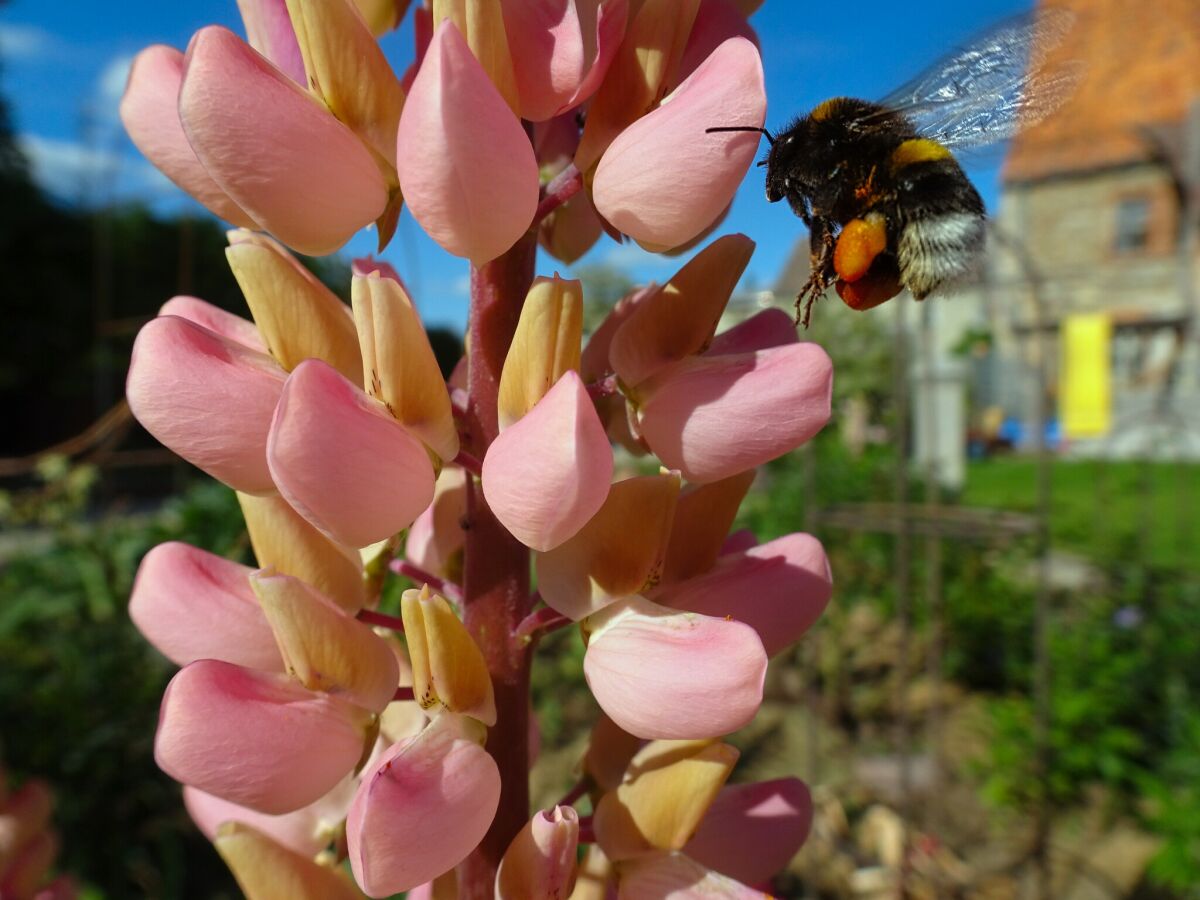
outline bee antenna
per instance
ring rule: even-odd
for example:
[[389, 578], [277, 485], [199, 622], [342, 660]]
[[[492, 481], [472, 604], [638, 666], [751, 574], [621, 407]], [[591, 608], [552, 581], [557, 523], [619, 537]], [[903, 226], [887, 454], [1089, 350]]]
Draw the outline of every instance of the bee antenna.
[[765, 136], [772, 146], [775, 142], [775, 137], [766, 128], [750, 126], [720, 126], [706, 128], [706, 133], [737, 132], [755, 132], [760, 133]]

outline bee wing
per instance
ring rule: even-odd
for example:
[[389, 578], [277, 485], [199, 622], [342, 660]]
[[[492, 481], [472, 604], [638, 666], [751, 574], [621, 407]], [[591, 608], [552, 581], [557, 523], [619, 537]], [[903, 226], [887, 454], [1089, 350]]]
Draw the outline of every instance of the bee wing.
[[[1047, 67], [1048, 58], [1073, 25], [1076, 15], [1063, 8], [1019, 15], [1001, 22], [964, 48], [950, 54], [879, 102], [890, 110], [901, 113], [915, 125], [919, 133], [952, 148], [972, 147], [1001, 141], [1049, 116], [1069, 98], [1083, 77], [1084, 66], [1070, 62]], [[857, 125], [870, 128], [869, 116]]]

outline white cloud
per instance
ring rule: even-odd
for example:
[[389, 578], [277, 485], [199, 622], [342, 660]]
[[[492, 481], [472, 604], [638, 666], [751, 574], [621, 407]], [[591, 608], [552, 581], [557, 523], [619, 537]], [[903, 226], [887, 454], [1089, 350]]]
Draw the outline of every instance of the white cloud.
[[100, 147], [25, 134], [19, 136], [20, 147], [32, 163], [35, 179], [44, 190], [58, 197], [87, 202], [108, 201], [117, 196], [135, 196], [151, 199], [178, 192], [168, 179], [143, 160]]
[[37, 26], [12, 23], [0, 23], [0, 58], [5, 61], [38, 59], [56, 54], [60, 47], [60, 43], [56, 36]]
[[96, 81], [94, 90], [97, 112], [105, 119], [115, 122], [119, 119], [118, 113], [119, 103], [124, 91], [132, 63], [134, 58], [132, 54], [123, 54], [112, 58], [102, 69]]

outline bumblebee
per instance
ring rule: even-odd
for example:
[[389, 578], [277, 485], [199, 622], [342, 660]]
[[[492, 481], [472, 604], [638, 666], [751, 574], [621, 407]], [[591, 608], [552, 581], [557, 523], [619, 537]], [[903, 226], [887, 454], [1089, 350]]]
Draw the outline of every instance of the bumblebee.
[[827, 100], [774, 135], [763, 127], [723, 126], [708, 131], [759, 131], [770, 141], [768, 156], [758, 164], [766, 167], [766, 198], [773, 203], [784, 199], [811, 230], [811, 273], [796, 301], [797, 317], [807, 328], [813, 303], [833, 284], [845, 303], [855, 309], [871, 309], [907, 288], [918, 301], [962, 279], [977, 267], [985, 242], [985, 208], [981, 198], [951, 151], [1001, 141], [1049, 115], [1067, 99], [1082, 74], [1068, 63], [1047, 71], [1046, 57], [1068, 32], [1075, 16], [1065, 10], [1050, 10], [1009, 18], [878, 102], [841, 97]]

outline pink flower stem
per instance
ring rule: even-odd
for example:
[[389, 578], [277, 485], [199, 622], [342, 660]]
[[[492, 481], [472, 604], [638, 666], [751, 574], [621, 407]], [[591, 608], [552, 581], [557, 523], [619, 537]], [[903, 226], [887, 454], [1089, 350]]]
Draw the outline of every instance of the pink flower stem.
[[618, 390], [618, 383], [616, 374], [611, 374], [587, 385], [587, 390], [590, 398], [595, 401], [614, 395]]
[[520, 639], [524, 638], [534, 641], [549, 633], [574, 624], [573, 620], [562, 614], [548, 607], [543, 607], [529, 614], [517, 627], [514, 632], [514, 637]]
[[580, 843], [595, 843], [596, 840], [592, 816], [587, 816], [579, 818], [579, 828], [578, 839]]
[[[464, 622], [482, 651], [492, 677], [498, 720], [489, 730], [486, 747], [497, 763], [502, 783], [499, 809], [481, 844], [458, 867], [459, 900], [493, 900], [496, 873], [505, 850], [529, 819], [529, 729], [531, 643], [511, 637], [516, 627], [532, 612], [529, 551], [496, 520], [474, 478], [468, 480], [465, 528], [463, 600]], [[536, 233], [530, 229], [504, 256], [471, 269], [469, 402], [464, 424], [464, 450], [480, 460], [498, 433], [497, 394], [500, 373], [534, 272]]]
[[397, 688], [392, 701], [411, 701], [415, 699], [414, 689], [412, 686], [404, 687], [403, 686]]
[[419, 584], [427, 584], [432, 590], [453, 601], [460, 602], [463, 597], [463, 589], [458, 585], [427, 572], [403, 559], [395, 559], [390, 562], [390, 567], [393, 572], [408, 578]]
[[562, 806], [573, 805], [582, 797], [586, 794], [591, 785], [591, 781], [587, 776], [577, 781], [570, 791], [559, 800], [557, 805]]
[[580, 191], [583, 185], [583, 177], [581, 172], [571, 163], [548, 183], [545, 188], [534, 217], [533, 226], [537, 225], [556, 209]]
[[480, 460], [464, 451], [460, 450], [458, 454], [452, 462], [467, 471], [476, 476], [481, 476], [481, 464]]
[[402, 619], [398, 617], [383, 613], [367, 609], [363, 609], [358, 612], [356, 617], [361, 621], [368, 624], [388, 628], [397, 632], [403, 632], [404, 628]]

